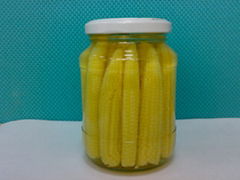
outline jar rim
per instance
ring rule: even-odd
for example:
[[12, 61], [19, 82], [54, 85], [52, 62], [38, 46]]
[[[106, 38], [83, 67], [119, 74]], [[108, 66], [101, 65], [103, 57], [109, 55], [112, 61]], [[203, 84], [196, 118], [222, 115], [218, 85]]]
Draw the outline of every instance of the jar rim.
[[156, 42], [165, 41], [166, 39], [166, 34], [164, 33], [127, 33], [123, 34], [89, 34], [90, 40], [95, 41], [95, 40], [109, 41], [117, 41], [121, 42], [130, 41], [147, 41]]

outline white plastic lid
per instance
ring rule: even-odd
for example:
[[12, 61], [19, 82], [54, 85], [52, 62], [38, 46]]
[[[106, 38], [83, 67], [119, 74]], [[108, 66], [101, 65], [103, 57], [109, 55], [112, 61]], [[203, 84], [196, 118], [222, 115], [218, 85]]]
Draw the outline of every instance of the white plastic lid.
[[110, 18], [108, 19], [100, 19], [89, 21], [89, 22], [85, 24], [85, 32], [88, 34], [112, 34], [131, 33], [167, 33], [171, 31], [171, 23], [168, 21], [164, 19], [156, 18]]

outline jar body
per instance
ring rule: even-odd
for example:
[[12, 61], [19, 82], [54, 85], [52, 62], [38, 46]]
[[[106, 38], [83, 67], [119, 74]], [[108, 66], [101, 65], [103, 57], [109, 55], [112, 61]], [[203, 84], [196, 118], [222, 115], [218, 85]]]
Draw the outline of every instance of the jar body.
[[164, 35], [160, 34], [125, 34], [121, 35], [94, 35], [90, 36], [92, 43], [80, 56], [81, 81], [82, 86], [83, 125], [82, 130], [87, 156], [97, 164], [109, 168], [125, 170], [133, 170], [146, 169], [158, 166], [167, 162], [171, 157], [173, 153], [175, 141], [175, 99], [176, 67], [177, 63], [176, 56], [173, 50], [165, 44]]

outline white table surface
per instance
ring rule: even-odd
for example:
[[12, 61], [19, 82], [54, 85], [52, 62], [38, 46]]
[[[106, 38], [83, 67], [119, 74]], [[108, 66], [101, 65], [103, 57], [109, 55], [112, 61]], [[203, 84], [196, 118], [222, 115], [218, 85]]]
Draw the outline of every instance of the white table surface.
[[80, 127], [80, 122], [49, 121], [39, 120], [19, 120], [0, 125], [0, 180], [92, 180], [96, 179], [113, 180], [200, 180], [240, 180], [240, 118], [232, 118], [230, 119], [205, 119], [183, 120], [177, 121], [177, 142], [175, 156], [172, 162], [167, 167], [136, 173], [121, 173], [103, 169], [94, 165], [86, 159], [83, 150]]

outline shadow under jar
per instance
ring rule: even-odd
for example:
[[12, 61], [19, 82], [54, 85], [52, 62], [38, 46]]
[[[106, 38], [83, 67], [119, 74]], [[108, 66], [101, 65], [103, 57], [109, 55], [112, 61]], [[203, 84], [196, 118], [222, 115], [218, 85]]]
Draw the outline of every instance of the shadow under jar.
[[177, 58], [175, 52], [165, 43], [166, 33], [170, 31], [171, 27], [171, 23], [163, 19], [147, 18], [119, 18], [117, 19], [106, 19], [94, 20], [87, 23], [85, 29], [91, 40], [91, 44], [80, 56], [81, 81], [82, 86], [83, 125], [82, 129], [86, 154], [94, 163], [103, 167], [125, 171], [132, 171], [152, 168], [167, 163], [172, 156], [175, 143], [175, 95]]

